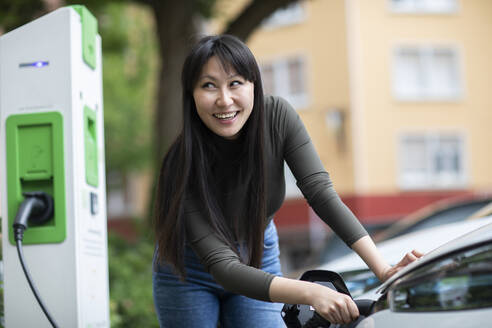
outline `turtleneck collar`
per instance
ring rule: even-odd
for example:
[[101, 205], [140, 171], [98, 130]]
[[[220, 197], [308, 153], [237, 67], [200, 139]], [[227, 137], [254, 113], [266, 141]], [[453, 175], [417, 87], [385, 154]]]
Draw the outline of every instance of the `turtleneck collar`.
[[219, 154], [220, 157], [224, 157], [234, 159], [242, 153], [244, 145], [244, 136], [242, 133], [237, 139], [227, 139], [215, 134], [216, 133], [210, 133], [211, 137], [210, 140], [214, 145]]

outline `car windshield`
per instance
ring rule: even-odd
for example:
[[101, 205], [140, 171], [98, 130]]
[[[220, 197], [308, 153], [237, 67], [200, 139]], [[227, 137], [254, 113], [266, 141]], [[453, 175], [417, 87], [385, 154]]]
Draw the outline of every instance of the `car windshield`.
[[456, 253], [450, 256], [425, 265], [395, 282], [394, 287], [390, 288], [389, 294], [390, 304], [393, 311], [436, 311], [453, 310], [474, 309], [492, 306], [492, 245], [491, 243]]

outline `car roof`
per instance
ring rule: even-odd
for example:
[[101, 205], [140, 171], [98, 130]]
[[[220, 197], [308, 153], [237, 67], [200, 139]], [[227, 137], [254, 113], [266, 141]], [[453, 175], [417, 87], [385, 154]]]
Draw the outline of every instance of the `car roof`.
[[492, 204], [492, 194], [487, 193], [481, 194], [462, 195], [437, 201], [422, 208], [398, 220], [392, 224], [386, 229], [375, 234], [373, 238], [377, 242], [390, 239], [412, 231], [420, 230], [425, 227], [439, 226], [439, 222], [448, 223], [456, 222], [466, 220], [486, 206]]
[[[429, 253], [417, 261], [410, 264], [391, 277], [379, 287], [378, 292], [385, 292], [388, 287], [395, 281], [411, 271], [436, 259], [450, 253], [475, 245], [492, 241], [492, 222], [485, 225], [448, 242]], [[492, 217], [488, 217], [489, 220]]]
[[[466, 233], [474, 230], [492, 222], [492, 216], [488, 216], [480, 219], [446, 224], [431, 228], [410, 233], [378, 243], [377, 246], [384, 259], [391, 265], [393, 265], [400, 261], [404, 254], [411, 251], [412, 249], [416, 249], [423, 253], [428, 254], [435, 249], [444, 244]], [[367, 269], [367, 265], [363, 261], [356, 253], [351, 253], [336, 260], [328, 262], [320, 266], [319, 269], [340, 272], [354, 271]]]

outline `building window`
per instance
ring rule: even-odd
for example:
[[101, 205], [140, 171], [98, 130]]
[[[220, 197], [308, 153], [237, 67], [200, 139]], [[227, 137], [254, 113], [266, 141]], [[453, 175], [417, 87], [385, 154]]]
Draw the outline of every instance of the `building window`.
[[456, 12], [458, 9], [458, 0], [390, 0], [390, 7], [393, 12], [402, 13], [443, 13], [443, 14]]
[[300, 56], [283, 59], [278, 59], [274, 61], [262, 63], [261, 68], [262, 80], [265, 94], [280, 96], [284, 98], [293, 106], [297, 109], [302, 109], [308, 106], [308, 98], [306, 84], [306, 67], [304, 59]]
[[399, 148], [400, 184], [403, 189], [422, 189], [445, 188], [457, 188], [464, 187], [466, 182], [464, 150], [464, 144], [463, 137], [459, 135], [419, 134], [401, 136], [399, 143]]
[[303, 5], [299, 2], [295, 2], [284, 8], [278, 9], [273, 13], [263, 22], [262, 26], [266, 28], [275, 28], [297, 24], [302, 23], [305, 19], [305, 11]]
[[398, 47], [394, 53], [393, 82], [393, 92], [396, 99], [403, 101], [453, 101], [458, 99], [462, 96], [461, 85], [461, 76], [459, 66], [459, 57], [456, 49], [448, 47], [405, 47]]

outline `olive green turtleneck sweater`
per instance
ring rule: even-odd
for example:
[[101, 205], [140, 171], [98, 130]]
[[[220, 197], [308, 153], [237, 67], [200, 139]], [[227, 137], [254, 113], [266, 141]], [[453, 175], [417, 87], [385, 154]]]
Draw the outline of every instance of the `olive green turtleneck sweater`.
[[[343, 203], [335, 191], [328, 174], [325, 170], [301, 120], [293, 108], [282, 98], [268, 96], [265, 100], [265, 116], [266, 130], [265, 137], [267, 206], [268, 222], [272, 219], [275, 212], [280, 208], [285, 196], [284, 161], [286, 161], [297, 181], [298, 186], [310, 205], [322, 220], [327, 223], [346, 244], [350, 245], [367, 234], [365, 230], [354, 215]], [[199, 202], [190, 197], [186, 201], [185, 207], [187, 238], [189, 244], [216, 281], [228, 291], [269, 302], [269, 287], [274, 276], [270, 274], [242, 263], [237, 255], [214, 234], [204, 215]], [[226, 219], [229, 219], [244, 207], [245, 186], [238, 182], [235, 160], [240, 140], [230, 141], [217, 137], [213, 141], [219, 143], [218, 147], [222, 153], [214, 170], [219, 178], [217, 182], [218, 189], [222, 191], [218, 198], [222, 206]]]

